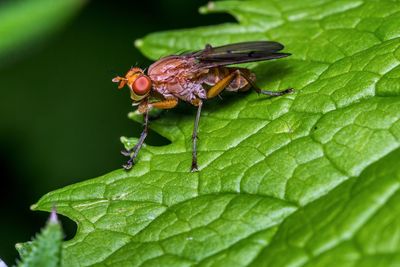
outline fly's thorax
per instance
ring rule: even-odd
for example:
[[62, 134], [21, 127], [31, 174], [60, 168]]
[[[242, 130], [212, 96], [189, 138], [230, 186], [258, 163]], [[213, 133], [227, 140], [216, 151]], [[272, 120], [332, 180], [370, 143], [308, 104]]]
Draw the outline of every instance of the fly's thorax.
[[180, 56], [170, 56], [161, 59], [154, 63], [150, 66], [147, 73], [152, 80], [161, 82], [165, 81], [169, 81], [175, 77], [182, 77], [186, 76], [191, 73], [191, 67], [195, 63], [193, 59], [187, 59]]

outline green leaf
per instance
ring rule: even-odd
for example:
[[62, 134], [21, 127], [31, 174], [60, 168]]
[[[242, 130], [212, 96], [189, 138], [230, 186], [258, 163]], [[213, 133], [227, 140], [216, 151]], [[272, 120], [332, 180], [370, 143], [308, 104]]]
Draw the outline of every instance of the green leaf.
[[170, 145], [159, 147], [146, 146], [141, 152], [138, 164], [129, 172], [118, 170], [97, 178], [63, 188], [45, 195], [33, 208], [37, 210], [49, 210], [55, 202], [60, 212], [77, 222], [78, 230], [75, 238], [65, 243], [63, 261], [66, 266], [110, 265], [119, 266], [352, 266], [394, 266], [400, 264], [400, 170], [398, 165], [400, 147], [400, 4], [395, 1], [329, 0], [281, 1], [247, 0], [214, 2], [202, 8], [200, 12], [229, 12], [240, 22], [213, 26], [151, 34], [136, 42], [143, 53], [154, 59], [166, 54], [202, 48], [207, 42], [216, 45], [249, 40], [275, 40], [284, 43], [292, 56], [281, 60], [250, 64], [252, 70], [257, 74], [259, 87], [276, 91], [294, 86], [296, 94], [270, 99], [253, 93], [228, 95], [206, 102], [200, 123], [199, 156], [200, 172], [189, 173], [191, 158], [191, 135], [195, 108], [165, 112], [160, 119], [151, 122], [151, 128], [172, 141]]
[[16, 247], [20, 255], [21, 261], [16, 265], [19, 267], [53, 267], [60, 266], [61, 258], [62, 243], [63, 235], [61, 226], [57, 218], [55, 211], [53, 211], [47, 224], [45, 228], [36, 236], [34, 240], [29, 242], [16, 244]]
[[27, 1], [9, 1], [9, 3], [2, 3], [0, 6], [0, 34], [3, 38], [0, 38], [0, 58], [3, 62], [8, 57], [10, 52], [14, 52], [23, 48], [29, 51], [33, 43], [38, 42], [49, 35], [56, 29], [62, 26], [72, 15], [76, 13], [79, 9], [86, 1], [82, 0], [55, 1], [51, 0], [29, 0]]

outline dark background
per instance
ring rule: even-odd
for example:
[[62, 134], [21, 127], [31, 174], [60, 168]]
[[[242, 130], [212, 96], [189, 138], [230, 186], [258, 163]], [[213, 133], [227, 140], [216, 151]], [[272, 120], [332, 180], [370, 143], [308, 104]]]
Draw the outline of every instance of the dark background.
[[[111, 80], [117, 74], [123, 74], [135, 63], [144, 68], [151, 62], [142, 56], [133, 45], [134, 40], [155, 31], [210, 25], [233, 20], [230, 16], [222, 14], [206, 15], [198, 15], [198, 7], [207, 3], [207, 1], [153, 1], [89, 1], [73, 19], [47, 39], [40, 41], [40, 45], [27, 43], [23, 48], [23, 52], [14, 51], [0, 68], [0, 171], [1, 175], [0, 198], [0, 258], [9, 264], [13, 263], [17, 255], [14, 245], [18, 242], [28, 241], [44, 225], [48, 214], [29, 210], [30, 205], [36, 202], [44, 194], [55, 189], [104, 174], [120, 167], [125, 160], [118, 152], [122, 147], [119, 141], [119, 136], [138, 136], [141, 126], [127, 119], [126, 115], [131, 109], [128, 90], [118, 91]], [[67, 239], [72, 238], [76, 229], [74, 223], [66, 218], [61, 218]], [[153, 134], [147, 142], [154, 144], [163, 144]]]

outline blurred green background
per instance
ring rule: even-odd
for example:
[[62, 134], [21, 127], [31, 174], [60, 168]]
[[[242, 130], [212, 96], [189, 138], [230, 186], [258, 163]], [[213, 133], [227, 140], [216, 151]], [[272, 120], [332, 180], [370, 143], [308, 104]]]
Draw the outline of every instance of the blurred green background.
[[[145, 58], [133, 46], [134, 40], [150, 32], [215, 24], [234, 20], [229, 15], [199, 15], [197, 9], [208, 1], [96, 1], [68, 0], [64, 1], [42, 0], [0, 1], [0, 166], [1, 170], [0, 203], [1, 216], [0, 225], [0, 258], [11, 264], [17, 256], [14, 244], [29, 240], [44, 224], [48, 214], [29, 211], [29, 206], [37, 201], [43, 194], [66, 185], [101, 175], [120, 167], [125, 159], [118, 153], [122, 147], [119, 141], [119, 136], [138, 136], [142, 127], [127, 119], [126, 115], [131, 109], [128, 90], [118, 91], [111, 80], [117, 74], [123, 74], [133, 65], [145, 67], [152, 63]], [[67, 240], [73, 236], [76, 225], [62, 217]], [[154, 132], [147, 141], [154, 145], [163, 145]]]

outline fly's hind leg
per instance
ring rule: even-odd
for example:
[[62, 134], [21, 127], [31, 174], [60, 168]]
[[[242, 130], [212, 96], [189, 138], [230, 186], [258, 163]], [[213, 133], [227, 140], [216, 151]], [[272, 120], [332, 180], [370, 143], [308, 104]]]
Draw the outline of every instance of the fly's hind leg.
[[[212, 98], [216, 96], [220, 93], [238, 76], [240, 76], [244, 78], [249, 84], [257, 93], [272, 96], [279, 96], [294, 92], [294, 88], [290, 88], [280, 91], [271, 91], [260, 89], [255, 83], [249, 76], [249, 75], [245, 73], [239, 69], [236, 69], [236, 70], [232, 72], [209, 89], [207, 93], [207, 99]], [[243, 88], [242, 87], [241, 91], [246, 91], [250, 89], [251, 88], [247, 86]]]
[[280, 91], [271, 91], [260, 89], [250, 77], [246, 74], [239, 70], [240, 76], [244, 78], [251, 86], [257, 93], [272, 96], [279, 96], [287, 94], [294, 92], [294, 89], [292, 88], [288, 88], [284, 90]]
[[207, 91], [207, 100], [216, 96], [220, 93], [235, 79], [237, 75], [241, 75], [239, 70], [236, 70], [225, 77], [219, 81]]
[[176, 99], [167, 99], [169, 100], [165, 100], [146, 104], [145, 110], [143, 115], [144, 117], [144, 128], [141, 134], [138, 142], [132, 149], [126, 150], [122, 150], [121, 153], [122, 155], [130, 157], [128, 161], [123, 165], [124, 169], [129, 170], [134, 164], [134, 162], [140, 150], [143, 145], [148, 133], [149, 115], [149, 110], [151, 107], [155, 107], [161, 109], [169, 109], [174, 107], [178, 104], [178, 100]]

